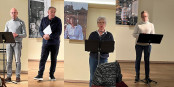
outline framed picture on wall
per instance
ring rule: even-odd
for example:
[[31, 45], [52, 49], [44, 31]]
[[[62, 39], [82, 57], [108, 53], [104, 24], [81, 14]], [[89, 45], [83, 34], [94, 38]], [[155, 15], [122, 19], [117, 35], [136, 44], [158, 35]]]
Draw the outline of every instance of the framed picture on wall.
[[28, 10], [29, 16], [29, 38], [41, 38], [41, 36], [39, 32], [40, 22], [41, 24], [41, 19], [45, 16], [47, 16], [47, 14], [48, 9], [51, 5], [51, 0], [29, 0], [29, 6], [28, 4], [29, 8]]
[[116, 0], [116, 24], [123, 25], [135, 25], [137, 23], [138, 17], [138, 0]]
[[65, 1], [64, 4], [64, 39], [79, 40], [84, 40], [86, 36], [87, 20], [88, 7], [88, 3], [73, 2]]

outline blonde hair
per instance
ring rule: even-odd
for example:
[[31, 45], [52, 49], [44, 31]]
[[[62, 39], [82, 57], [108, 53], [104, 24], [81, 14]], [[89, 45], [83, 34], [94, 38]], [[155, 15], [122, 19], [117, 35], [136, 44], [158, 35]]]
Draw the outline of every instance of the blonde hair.
[[146, 13], [148, 14], [148, 18], [149, 17], [149, 13], [146, 11], [142, 11], [141, 14], [141, 18], [143, 14]]

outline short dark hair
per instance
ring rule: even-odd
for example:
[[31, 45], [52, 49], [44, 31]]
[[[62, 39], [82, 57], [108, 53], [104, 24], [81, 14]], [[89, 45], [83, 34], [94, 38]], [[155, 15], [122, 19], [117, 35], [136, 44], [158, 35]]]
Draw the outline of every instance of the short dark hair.
[[48, 10], [52, 9], [52, 8], [56, 10], [56, 8], [51, 6], [51, 8], [50, 6]]

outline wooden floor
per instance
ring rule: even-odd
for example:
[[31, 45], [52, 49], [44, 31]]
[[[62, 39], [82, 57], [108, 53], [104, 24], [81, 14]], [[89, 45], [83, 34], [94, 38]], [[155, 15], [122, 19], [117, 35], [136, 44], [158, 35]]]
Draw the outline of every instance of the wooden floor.
[[[33, 79], [37, 74], [39, 62], [37, 62], [29, 61], [29, 68], [28, 75], [26, 74], [21, 74], [21, 80], [23, 81], [17, 84], [7, 83], [7, 87], [43, 87], [89, 87], [88, 83], [74, 83], [64, 82], [64, 64], [63, 62], [59, 62], [57, 63], [56, 72], [55, 76], [57, 80], [55, 81], [50, 81], [48, 80], [49, 74], [49, 70], [50, 62], [47, 62], [46, 67], [43, 78], [44, 78], [44, 80], [39, 82]], [[151, 64], [150, 70], [150, 78], [158, 82], [158, 84], [151, 84], [151, 87], [174, 87], [174, 64]], [[121, 68], [123, 77], [123, 81], [130, 87], [149, 87], [149, 86], [141, 82], [137, 83], [134, 83], [134, 78], [135, 74], [134, 63], [120, 63]], [[142, 62], [141, 67], [141, 79], [144, 79], [145, 74], [144, 73], [144, 65]], [[15, 75], [13, 75], [12, 78], [12, 80], [15, 80]]]
[[[21, 74], [21, 82], [20, 82], [16, 84], [10, 82], [6, 83], [7, 87], [28, 87], [28, 74]], [[16, 79], [16, 77], [14, 73], [12, 76], [12, 81], [15, 81]]]
[[44, 74], [43, 77], [43, 81], [39, 81], [32, 79], [37, 75], [39, 66], [39, 62], [37, 62], [29, 61], [28, 81], [29, 85], [28, 83], [28, 87], [64, 87], [64, 63], [62, 62], [57, 62], [57, 64], [56, 71], [54, 75], [55, 75], [56, 81], [49, 81], [49, 72], [50, 62], [47, 62], [45, 68]]
[[[157, 81], [159, 83], [157, 84], [150, 83], [151, 87], [174, 87], [174, 64], [151, 64], [150, 67], [151, 65], [150, 69], [151, 68], [150, 74], [150, 78], [153, 80]], [[120, 63], [121, 68], [122, 72], [121, 70], [123, 77], [123, 81], [130, 87], [149, 87], [149, 86], [141, 82], [137, 83], [134, 83], [135, 74], [135, 70], [134, 67], [135, 69], [134, 63]], [[65, 82], [64, 85], [64, 87], [89, 87], [87, 83], [69, 83]], [[142, 63], [141, 66], [141, 77], [139, 78], [144, 79], [145, 74], [144, 67], [144, 63]]]
[[[154, 80], [158, 82], [158, 84], [153, 84], [152, 82], [151, 86], [154, 87], [174, 87], [174, 64], [150, 64], [150, 77], [153, 81]], [[121, 68], [123, 77], [123, 81], [130, 87], [148, 87], [147, 85], [141, 82], [137, 83], [134, 83], [135, 75], [135, 68], [134, 70], [135, 66], [134, 63], [120, 63]], [[145, 78], [145, 74], [144, 63], [141, 63], [141, 69], [140, 67], [141, 71], [140, 69], [141, 73], [140, 71], [141, 75], [140, 73], [140, 79], [144, 79]]]

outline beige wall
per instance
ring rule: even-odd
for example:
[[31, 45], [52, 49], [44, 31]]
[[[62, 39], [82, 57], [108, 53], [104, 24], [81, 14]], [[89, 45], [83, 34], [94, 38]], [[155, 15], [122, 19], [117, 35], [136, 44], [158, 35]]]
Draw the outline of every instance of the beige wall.
[[150, 57], [155, 59], [153, 60], [166, 61], [174, 61], [174, 39], [173, 41], [174, 35], [174, 27], [173, 29], [174, 21], [174, 9], [173, 11], [174, 7], [174, 0], [155, 0], [154, 4], [153, 5], [153, 11], [152, 18], [153, 18], [152, 22], [154, 23], [156, 31], [156, 33], [160, 33], [164, 34], [163, 40], [161, 44], [159, 45], [153, 45], [152, 55], [151, 56], [153, 57]]
[[[164, 34], [164, 37], [161, 44], [160, 45], [156, 44], [152, 46], [151, 59], [149, 60], [154, 61], [169, 61], [174, 62], [174, 48], [173, 43], [174, 45], [174, 40], [172, 39], [174, 36], [173, 32], [174, 32], [173, 26], [174, 22], [173, 23], [174, 17], [173, 18], [174, 12], [174, 1], [172, 0], [139, 0], [139, 12], [143, 10], [145, 10], [149, 11], [150, 19], [150, 21], [154, 23], [156, 33], [163, 34]], [[114, 53], [111, 53], [109, 58], [109, 62], [111, 62], [115, 60], [129, 60], [134, 61], [135, 59], [135, 49], [134, 44], [135, 46], [135, 40], [132, 36], [132, 33], [134, 29], [134, 27], [123, 25], [115, 25], [115, 10], [111, 9], [93, 8], [89, 7], [88, 11], [87, 26], [87, 31], [86, 29], [87, 35], [87, 39], [91, 32], [98, 29], [96, 24], [96, 20], [98, 16], [105, 16], [107, 20], [107, 25], [106, 30], [110, 31], [113, 35], [116, 42], [115, 46], [115, 50]], [[89, 79], [89, 53], [84, 51], [84, 42], [82, 41], [77, 41], [65, 40], [64, 45], [65, 55], [65, 62], [64, 67], [65, 65], [64, 78], [66, 80], [81, 80], [88, 81]]]
[[[11, 8], [15, 7], [18, 10], [19, 14], [18, 12], [18, 17], [24, 21], [26, 26], [28, 26], [28, 4], [28, 0], [1, 0], [0, 3], [0, 32], [3, 32], [4, 31], [4, 27], [7, 21], [11, 19], [10, 14], [10, 12]], [[28, 46], [27, 47], [28, 40], [27, 42], [28, 38], [24, 38], [23, 40], [22, 53], [21, 59], [22, 65], [21, 69], [23, 70], [21, 71], [27, 71], [28, 69], [28, 55], [27, 51], [28, 52], [27, 48]], [[15, 68], [15, 62], [13, 62], [13, 71]], [[2, 64], [0, 61], [0, 71], [2, 68]], [[28, 33], [28, 27], [26, 29]], [[15, 60], [14, 58], [13, 61]]]

